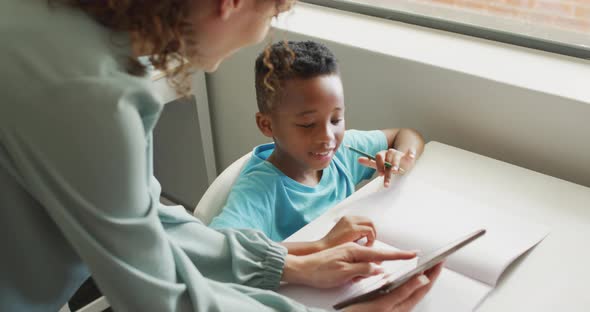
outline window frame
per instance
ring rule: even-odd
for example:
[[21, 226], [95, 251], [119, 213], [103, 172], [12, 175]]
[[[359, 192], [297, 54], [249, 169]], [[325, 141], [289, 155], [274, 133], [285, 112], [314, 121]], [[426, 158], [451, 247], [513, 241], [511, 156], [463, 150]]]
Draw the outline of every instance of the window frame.
[[350, 0], [299, 0], [302, 2], [365, 15], [382, 18], [405, 23], [445, 31], [514, 45], [578, 58], [590, 60], [590, 48], [568, 44], [564, 42], [552, 41], [519, 33], [506, 31], [468, 24], [461, 22], [395, 10], [376, 7]]

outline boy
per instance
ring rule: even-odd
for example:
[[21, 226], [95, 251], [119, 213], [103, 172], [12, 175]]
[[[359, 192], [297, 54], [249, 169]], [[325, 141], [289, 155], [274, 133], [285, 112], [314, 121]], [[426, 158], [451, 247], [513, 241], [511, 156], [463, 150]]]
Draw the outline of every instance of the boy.
[[[211, 221], [211, 228], [249, 228], [261, 230], [270, 238], [276, 241], [282, 241], [330, 208], [353, 193], [357, 184], [373, 175], [376, 167], [380, 175], [384, 175], [384, 185], [389, 186], [390, 174], [399, 172], [400, 165], [407, 171], [422, 152], [424, 144], [422, 137], [415, 131], [407, 129], [394, 129], [367, 131], [345, 130], [344, 113], [345, 108], [342, 85], [337, 62], [331, 51], [322, 44], [310, 41], [298, 42], [278, 42], [271, 46], [269, 55], [260, 54], [256, 60], [255, 77], [257, 100], [259, 111], [256, 115], [256, 122], [261, 132], [266, 136], [273, 139], [274, 143], [264, 144], [256, 147], [233, 187], [222, 213]], [[368, 219], [349, 220], [348, 228], [368, 232], [367, 227], [374, 228]], [[376, 156], [376, 162], [359, 156], [346, 148], [340, 148], [342, 144], [351, 146]], [[319, 248], [326, 247], [329, 234], [323, 244], [313, 245]], [[385, 168], [384, 161], [390, 162], [394, 168]], [[342, 243], [337, 239], [332, 239], [331, 244]], [[290, 248], [289, 253], [297, 253]]]

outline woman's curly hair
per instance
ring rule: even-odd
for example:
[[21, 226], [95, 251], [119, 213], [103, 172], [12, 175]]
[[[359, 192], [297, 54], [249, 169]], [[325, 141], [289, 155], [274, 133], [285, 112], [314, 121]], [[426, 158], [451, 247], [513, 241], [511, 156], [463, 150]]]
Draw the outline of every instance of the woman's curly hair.
[[[117, 32], [130, 32], [141, 38], [142, 50], [146, 51], [153, 67], [167, 74], [170, 84], [181, 94], [187, 94], [190, 88], [190, 67], [187, 60], [191, 58], [190, 25], [189, 16], [191, 1], [183, 0], [167, 0], [149, 1], [127, 0], [102, 0], [98, 1], [82, 0], [48, 0], [50, 4], [63, 4], [80, 9], [104, 26]], [[147, 69], [137, 59], [130, 57], [126, 65], [128, 73], [139, 76], [145, 75]]]
[[[48, 0], [51, 5], [59, 3], [80, 9], [104, 26], [118, 32], [126, 32], [134, 34], [141, 38], [141, 49], [147, 52], [151, 65], [165, 73], [169, 82], [179, 94], [186, 95], [190, 90], [192, 69], [188, 61], [194, 57], [196, 43], [193, 38], [192, 29], [189, 13], [195, 0], [160, 0], [156, 1], [134, 0]], [[127, 64], [127, 72], [133, 75], [141, 76], [146, 73], [146, 68], [136, 58], [130, 57]], [[260, 0], [264, 1], [275, 1], [277, 8], [289, 9], [297, 0]]]
[[[187, 94], [190, 88], [190, 67], [187, 61], [190, 51], [187, 47], [187, 39], [191, 28], [189, 16], [191, 1], [183, 0], [168, 0], [148, 1], [126, 0], [103, 0], [99, 1], [81, 0], [49, 0], [49, 4], [63, 4], [80, 9], [104, 26], [117, 32], [125, 32], [132, 33], [141, 38], [142, 48], [149, 56], [149, 61], [153, 67], [166, 73], [169, 82], [179, 94]], [[135, 58], [130, 57], [126, 65], [129, 75], [142, 76], [146, 74], [146, 67]]]

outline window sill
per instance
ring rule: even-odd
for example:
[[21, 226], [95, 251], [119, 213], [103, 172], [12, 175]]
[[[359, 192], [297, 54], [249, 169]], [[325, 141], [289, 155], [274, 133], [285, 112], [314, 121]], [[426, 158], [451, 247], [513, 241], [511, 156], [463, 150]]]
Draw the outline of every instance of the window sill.
[[590, 104], [590, 61], [501, 43], [433, 29], [337, 10], [305, 3], [298, 3], [292, 11], [282, 16], [272, 25], [277, 29], [344, 44], [406, 60], [475, 76], [523, 88]]

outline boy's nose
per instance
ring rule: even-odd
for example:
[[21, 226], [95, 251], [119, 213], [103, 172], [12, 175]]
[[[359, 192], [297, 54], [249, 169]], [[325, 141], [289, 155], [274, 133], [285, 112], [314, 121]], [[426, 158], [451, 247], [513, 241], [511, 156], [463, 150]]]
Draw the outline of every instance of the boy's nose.
[[334, 139], [335, 138], [334, 131], [328, 126], [326, 126], [322, 128], [321, 131], [318, 136], [319, 137], [319, 141], [326, 144], [330, 144]]

